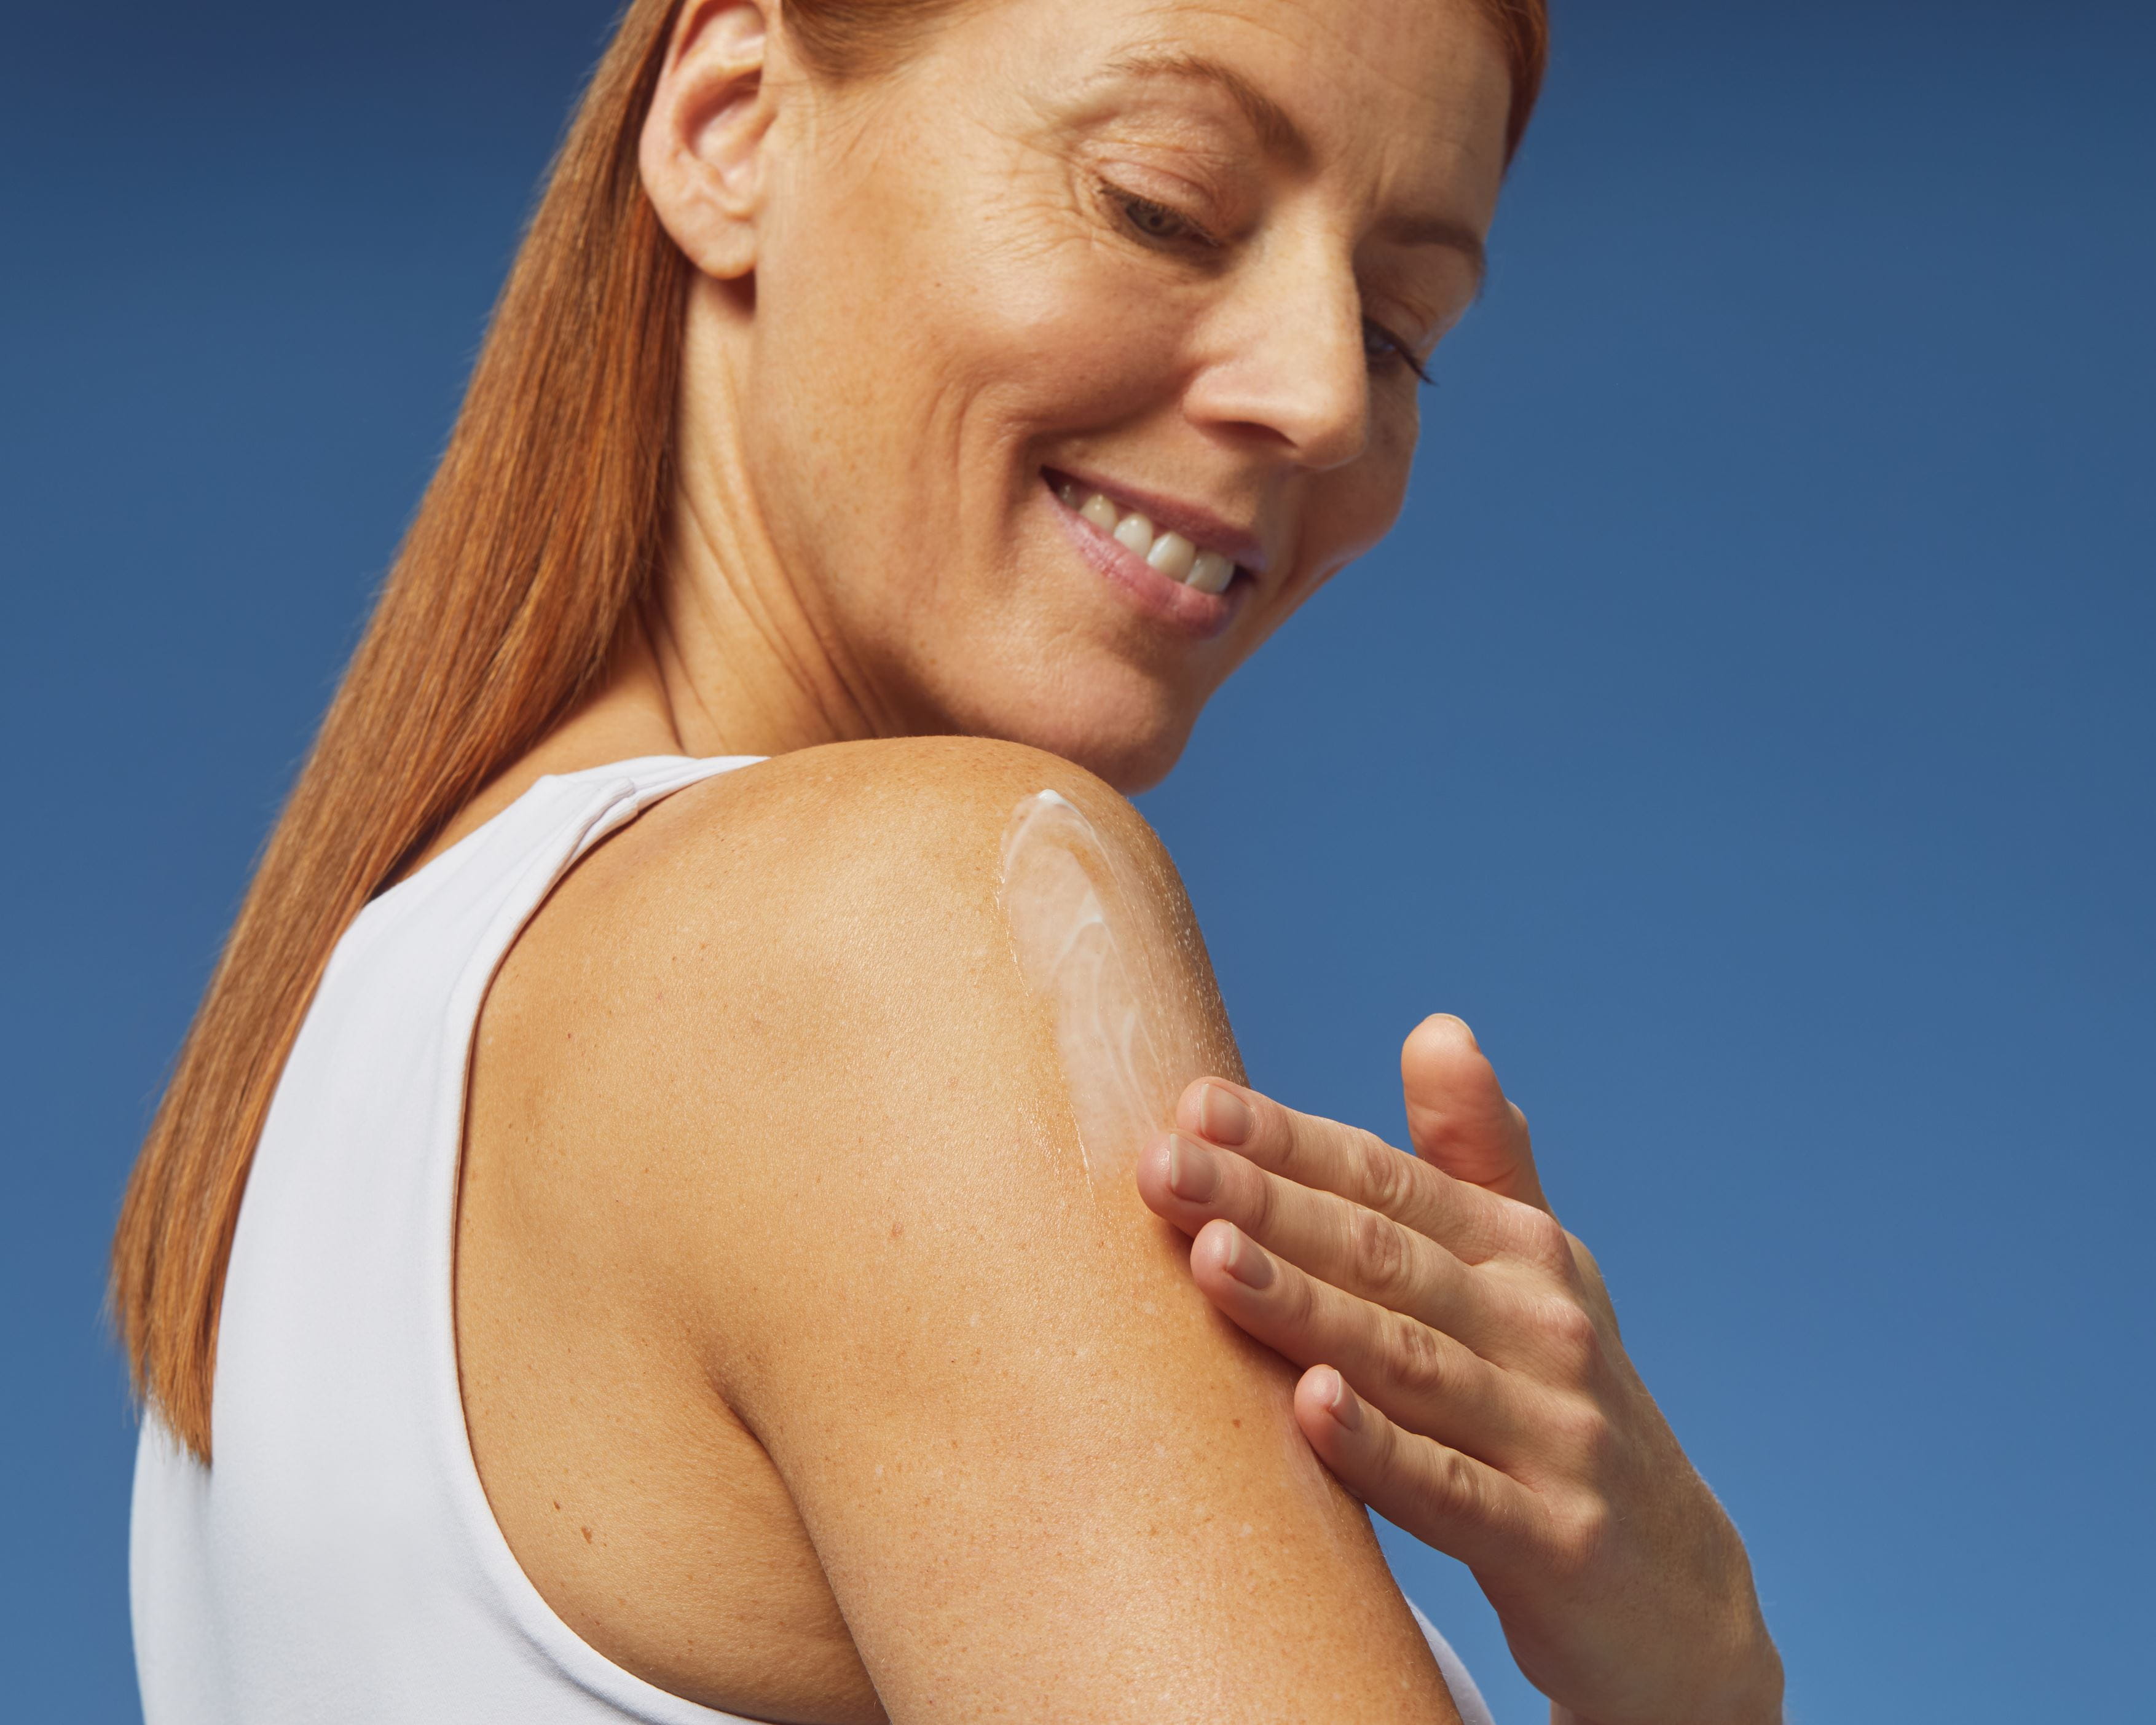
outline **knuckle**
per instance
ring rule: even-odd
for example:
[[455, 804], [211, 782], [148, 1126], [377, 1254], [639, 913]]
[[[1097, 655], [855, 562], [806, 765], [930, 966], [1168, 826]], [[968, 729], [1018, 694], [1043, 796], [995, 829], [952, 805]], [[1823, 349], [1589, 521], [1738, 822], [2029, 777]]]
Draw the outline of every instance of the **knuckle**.
[[1397, 1295], [1408, 1281], [1409, 1263], [1406, 1243], [1399, 1228], [1376, 1211], [1358, 1208], [1350, 1212], [1348, 1225], [1348, 1255], [1351, 1272], [1362, 1289], [1375, 1298]]
[[1278, 1103], [1268, 1102], [1266, 1122], [1260, 1136], [1270, 1152], [1270, 1163], [1276, 1173], [1301, 1183], [1303, 1168], [1309, 1158], [1301, 1117]]
[[1408, 1157], [1378, 1139], [1366, 1135], [1358, 1142], [1363, 1188], [1370, 1207], [1395, 1219], [1404, 1213], [1413, 1199], [1413, 1164]]
[[1456, 1451], [1446, 1450], [1440, 1451], [1433, 1468], [1436, 1496], [1460, 1519], [1471, 1522], [1486, 1520], [1491, 1511], [1481, 1478], [1467, 1458]]
[[1443, 1389], [1450, 1378], [1450, 1364], [1444, 1342], [1438, 1333], [1414, 1319], [1395, 1313], [1388, 1315], [1388, 1337], [1384, 1353], [1390, 1372], [1403, 1389], [1418, 1394], [1433, 1394]]
[[1563, 1380], [1584, 1382], [1592, 1376], [1600, 1354], [1600, 1337], [1592, 1317], [1576, 1301], [1554, 1296], [1538, 1302], [1532, 1318], [1543, 1353]]
[[1554, 1434], [1573, 1471], [1584, 1478], [1599, 1477], [1607, 1469], [1614, 1447], [1615, 1432], [1604, 1410], [1590, 1401], [1574, 1401], [1552, 1420]]
[[1552, 1562], [1559, 1581], [1575, 1582], [1596, 1568], [1611, 1538], [1614, 1519], [1607, 1502], [1598, 1494], [1583, 1492], [1573, 1495], [1553, 1517], [1549, 1532]]
[[1548, 1211], [1523, 1204], [1516, 1219], [1518, 1245], [1522, 1255], [1537, 1268], [1562, 1273], [1569, 1269], [1572, 1260], [1569, 1237], [1562, 1225]]

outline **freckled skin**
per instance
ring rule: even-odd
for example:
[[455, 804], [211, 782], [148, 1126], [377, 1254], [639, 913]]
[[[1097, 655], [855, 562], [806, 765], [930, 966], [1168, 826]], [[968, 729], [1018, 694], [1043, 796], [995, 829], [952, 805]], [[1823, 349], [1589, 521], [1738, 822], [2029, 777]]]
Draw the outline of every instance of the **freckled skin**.
[[[1487, 68], [1409, 86], [1389, 65], [1395, 53], [1439, 64], [1482, 43], [1440, 42], [1383, 1], [1343, 9], [1270, 4], [1138, 8], [1117, 46], [1199, 44], [1327, 110], [1354, 103], [1373, 85], [1393, 95], [1385, 135], [1340, 123], [1349, 146], [1307, 176], [1258, 177], [1220, 97], [1119, 86], [1071, 49], [1068, 18], [1045, 33], [1017, 7], [983, 18], [983, 53], [1001, 74], [977, 105], [894, 102], [872, 90], [836, 119], [834, 150], [855, 175], [826, 181], [801, 218], [804, 231], [846, 238], [846, 263], [814, 246], [767, 287], [772, 341], [818, 341], [844, 306], [874, 320], [882, 358], [863, 372], [851, 330], [831, 362], [839, 385], [748, 397], [745, 408], [767, 433], [752, 449], [757, 492], [789, 527], [785, 546], [865, 655], [857, 675], [914, 728], [1005, 736], [1052, 749], [1132, 789], [1164, 775], [1212, 691], [1312, 593], [1390, 528], [1404, 495], [1418, 429], [1414, 380], [1398, 371], [1368, 377], [1365, 399], [1341, 403], [1338, 377], [1314, 375], [1328, 344], [1358, 341], [1364, 304], [1430, 341], [1459, 319], [1476, 284], [1456, 256], [1400, 256], [1353, 239], [1358, 201], [1451, 209], [1486, 225], [1498, 187], [1496, 161], [1481, 159], [1502, 109], [1478, 112], [1462, 91], [1487, 88]], [[1039, 506], [1036, 467], [1060, 458], [1147, 478], [1258, 525], [1276, 552], [1264, 588], [1218, 641], [1169, 649], [1060, 576]], [[1101, 178], [1261, 236], [1217, 268], [1146, 249], [1103, 213]], [[885, 163], [912, 152], [947, 166], [949, 176], [891, 187]], [[1315, 85], [1306, 74], [1313, 53], [1356, 75]], [[906, 461], [893, 463], [886, 440], [901, 424]], [[1276, 362], [1265, 342], [1298, 344]]]
[[[963, 9], [891, 76], [837, 92], [814, 85], [749, 8], [689, 0], [645, 134], [644, 184], [690, 263], [671, 531], [657, 593], [590, 698], [448, 825], [437, 855], [545, 774], [656, 753], [775, 757], [669, 798], [579, 864], [518, 940], [487, 1002], [474, 1060], [456, 1251], [459, 1355], [473, 1452], [503, 1534], [545, 1599], [602, 1653], [670, 1692], [770, 1721], [1312, 1719], [1450, 1725], [1457, 1716], [1361, 1515], [1295, 1433], [1286, 1369], [1219, 1317], [1191, 1285], [1183, 1245], [1121, 1181], [1089, 1178], [1081, 1097], [1006, 919], [1003, 845], [1013, 808], [1046, 786], [1081, 812], [1106, 863], [1101, 927], [1123, 963], [1124, 1049], [1150, 1042], [1166, 1090], [1190, 1073], [1241, 1071], [1196, 925], [1166, 855], [1122, 798], [1168, 771], [1209, 695], [1310, 594], [1391, 525], [1415, 441], [1414, 381], [1370, 344], [1373, 318], [1426, 349], [1468, 306], [1476, 283], [1460, 251], [1386, 239], [1395, 218], [1437, 218], [1481, 234], [1496, 198], [1507, 92], [1496, 44], [1466, 0], [1002, 0]], [[1257, 536], [1265, 563], [1214, 636], [1178, 635], [1135, 608], [1072, 548], [1041, 471], [1086, 470], [1199, 506]], [[1111, 72], [1128, 55], [1162, 48], [1214, 58], [1286, 107], [1312, 144], [1306, 162], [1278, 160], [1216, 86]], [[1219, 242], [1202, 255], [1134, 233], [1127, 196], [1176, 208]]]
[[[578, 865], [513, 951], [490, 994], [472, 1088], [459, 1230], [459, 1346], [474, 1458], [510, 1546], [553, 1609], [610, 1658], [670, 1690], [758, 1718], [809, 1720], [1217, 1717], [1451, 1722], [1450, 1701], [1361, 1515], [1300, 1440], [1288, 1412], [1293, 1373], [1220, 1320], [1189, 1281], [1181, 1240], [1145, 1211], [1131, 1182], [1088, 1176], [1051, 1014], [1028, 986], [1006, 931], [1002, 850], [1009, 810], [1044, 779], [1082, 813], [1110, 875], [1127, 883], [1118, 937], [1152, 989], [1147, 1034], [1199, 1069], [1240, 1070], [1173, 870], [1128, 803], [1066, 763], [1013, 746], [949, 738], [805, 750], [696, 787], [660, 803]], [[565, 1062], [554, 1028], [570, 1019], [590, 1027]]]

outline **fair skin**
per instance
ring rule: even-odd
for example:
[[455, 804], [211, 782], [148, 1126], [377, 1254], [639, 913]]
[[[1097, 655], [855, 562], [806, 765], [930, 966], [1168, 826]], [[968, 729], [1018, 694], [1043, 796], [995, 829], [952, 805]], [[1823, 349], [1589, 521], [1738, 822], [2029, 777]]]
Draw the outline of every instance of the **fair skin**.
[[1403, 1156], [1368, 1133], [1291, 1111], [1245, 1088], [1209, 1078], [1180, 1098], [1174, 1128], [1149, 1147], [1138, 1171], [1147, 1204], [1193, 1240], [1193, 1276], [1224, 1315], [1305, 1370], [1294, 1401], [1297, 1425], [1337, 1479], [1394, 1523], [1469, 1565], [1496, 1609], [1522, 1671], [1553, 1700], [1553, 1722], [1780, 1718], [1781, 1673], [1736, 1530], [1688, 1461], [1625, 1351], [1611, 1302], [1590, 1252], [1554, 1221], [1536, 1170], [1527, 1125], [1464, 1022], [1440, 1014], [1419, 1025], [1402, 1050], [1403, 1086], [1415, 1158]]
[[[1471, 302], [1502, 169], [1503, 64], [1473, 10], [1413, 0], [1003, 3], [957, 12], [889, 73], [836, 89], [805, 72], [778, 15], [757, 5], [689, 0], [643, 138], [645, 187], [690, 263], [675, 521], [661, 587], [593, 696], [451, 824], [438, 852], [548, 773], [654, 753], [773, 757], [669, 798], [577, 867], [519, 940], [487, 1001], [475, 1055], [458, 1233], [457, 1327], [472, 1450], [505, 1537], [547, 1602], [599, 1651], [674, 1693], [768, 1720], [1457, 1717], [1348, 1486], [1476, 1568], [1532, 1676], [1583, 1721], [1768, 1720], [1779, 1681], [1737, 1544], [1625, 1365], [1599, 1282], [1541, 1208], [1525, 1141], [1483, 1066], [1441, 1055], [1411, 1089], [1423, 1183], [1370, 1187], [1354, 1141], [1249, 1092], [1173, 868], [1122, 797], [1167, 772], [1209, 695], [1299, 603], [1391, 525], [1415, 442], [1414, 367]], [[1130, 1146], [1137, 1180], [1089, 1178], [1051, 1029], [1009, 957], [997, 846], [1014, 803], [1050, 788], [1086, 814], [1133, 889], [1118, 927], [1163, 983], [1152, 1029], [1187, 1079], [1178, 1145]], [[1218, 594], [1168, 579], [1079, 520], [1075, 497], [1099, 490], [1237, 566]], [[1476, 1400], [1440, 1396], [1395, 1348], [1407, 1321], [1483, 1363]], [[1393, 1214], [1402, 1276], [1337, 1250], [1356, 1199]], [[1255, 1111], [1239, 1144], [1219, 1099]]]

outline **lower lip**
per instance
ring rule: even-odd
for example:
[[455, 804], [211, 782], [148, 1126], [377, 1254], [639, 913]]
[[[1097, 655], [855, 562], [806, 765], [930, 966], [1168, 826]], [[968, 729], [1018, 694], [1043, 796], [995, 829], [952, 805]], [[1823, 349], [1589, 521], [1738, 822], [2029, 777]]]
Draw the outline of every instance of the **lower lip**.
[[1048, 500], [1080, 555], [1143, 614], [1194, 639], [1211, 639], [1222, 632], [1240, 608], [1249, 577], [1240, 567], [1224, 593], [1205, 593], [1165, 575], [1073, 511], [1051, 490], [1047, 490]]

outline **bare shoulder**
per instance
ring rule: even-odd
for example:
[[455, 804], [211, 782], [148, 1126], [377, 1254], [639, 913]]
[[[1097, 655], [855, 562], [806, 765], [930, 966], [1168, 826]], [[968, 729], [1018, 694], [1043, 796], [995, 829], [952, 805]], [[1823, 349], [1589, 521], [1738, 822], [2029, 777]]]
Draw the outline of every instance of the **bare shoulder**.
[[[1073, 1060], [1011, 915], [1011, 839], [1034, 809], [1052, 808], [1079, 832], [1125, 976], [1118, 1009], [1138, 1021], [1152, 1065], [1118, 1132], [1142, 1134], [1165, 1125], [1174, 1088], [1207, 1070], [1240, 1073], [1240, 1062], [1188, 902], [1164, 849], [1128, 799], [1069, 761], [1019, 745], [968, 738], [930, 738], [819, 747], [729, 773], [674, 794], [594, 853], [567, 878], [512, 953], [487, 1008], [485, 1030], [497, 1102], [507, 1088], [526, 1104], [531, 1130], [590, 1145], [628, 1131], [639, 1135], [639, 1164], [697, 1183], [702, 1204], [742, 1209], [722, 1230], [706, 1214], [691, 1222], [700, 1240], [730, 1241], [779, 1225], [761, 1214], [773, 1190], [808, 1177], [831, 1225], [906, 1225], [905, 1211], [932, 1219], [978, 1170], [980, 1142], [1026, 1143], [1019, 1164], [1058, 1203], [1081, 1194], [1062, 1184], [1088, 1161], [1071, 1091]], [[621, 1212], [660, 1232], [682, 1221], [682, 1206], [629, 1202]], [[613, 1182], [620, 1164], [605, 1155], [564, 1175]], [[868, 1141], [844, 1122], [876, 1119], [883, 1134]], [[1123, 1231], [1151, 1234], [1152, 1219], [1132, 1214]]]
[[1003, 837], [1020, 803], [1046, 791], [1082, 811], [1107, 847], [1142, 870], [1147, 891], [1180, 900], [1182, 889], [1163, 845], [1136, 808], [1111, 786], [1063, 758], [1019, 744], [967, 737], [928, 737], [833, 745], [791, 752], [680, 793], [651, 818], [639, 843], [622, 847], [619, 860], [628, 868], [661, 867], [689, 870], [773, 866], [791, 901], [871, 891], [886, 883], [993, 897]]
[[1104, 818], [1126, 824], [1133, 833], [1147, 831], [1142, 819], [1127, 799], [1090, 773], [1060, 757], [1022, 744], [984, 738], [954, 736], [914, 737], [831, 744], [778, 756], [708, 783], [742, 789], [754, 786], [780, 805], [839, 807], [865, 802], [895, 812], [909, 811], [930, 827], [961, 825], [968, 814], [993, 814], [1013, 795], [1047, 788], [1081, 795]]
[[[490, 1131], [543, 1173], [525, 1214], [586, 1242], [593, 1280], [634, 1290], [651, 1332], [675, 1337], [780, 1476], [890, 1717], [1184, 1717], [1450, 1720], [1441, 1684], [1362, 1517], [1291, 1431], [1290, 1370], [1220, 1321], [1188, 1281], [1182, 1245], [1103, 1161], [1119, 1142], [1159, 1128], [1181, 1079], [1234, 1067], [1235, 1049], [1179, 886], [1159, 844], [1127, 801], [1067, 762], [1008, 744], [928, 739], [804, 751], [677, 794], [591, 857], [542, 915], [488, 1017], [516, 1051], [495, 1065]], [[1039, 896], [1063, 922], [1031, 950], [1012, 859], [1043, 833]]]
[[696, 1033], [709, 1045], [741, 1029], [740, 1008], [752, 997], [765, 1035], [846, 1031], [855, 1061], [870, 1057], [870, 1031], [901, 1038], [908, 1056], [1010, 1059], [1047, 1052], [1054, 1031], [1032, 1007], [1009, 919], [1009, 840], [1028, 810], [1045, 803], [1067, 811], [1110, 882], [1122, 942], [1172, 1022], [1163, 1031], [1190, 1042], [1190, 1070], [1240, 1070], [1196, 920], [1168, 854], [1134, 805], [1108, 785], [1063, 758], [1011, 742], [947, 737], [837, 745], [804, 750], [722, 775], [671, 797], [588, 860], [563, 891], [532, 944], [545, 968], [642, 975], [644, 983], [616, 988], [609, 1011], [629, 1036], [679, 1038], [696, 1011]]

